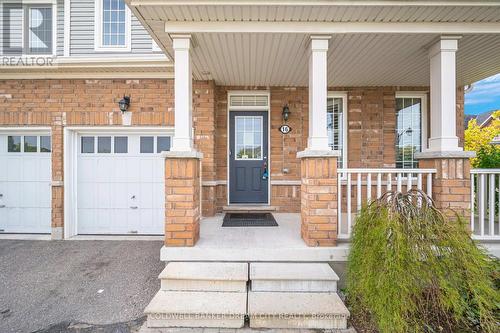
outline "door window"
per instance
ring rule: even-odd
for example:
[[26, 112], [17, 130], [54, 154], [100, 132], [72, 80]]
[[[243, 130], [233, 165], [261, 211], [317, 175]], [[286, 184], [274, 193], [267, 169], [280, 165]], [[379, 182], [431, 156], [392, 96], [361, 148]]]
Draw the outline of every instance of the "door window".
[[263, 129], [263, 121], [262, 116], [235, 116], [235, 152], [236, 160], [262, 160]]

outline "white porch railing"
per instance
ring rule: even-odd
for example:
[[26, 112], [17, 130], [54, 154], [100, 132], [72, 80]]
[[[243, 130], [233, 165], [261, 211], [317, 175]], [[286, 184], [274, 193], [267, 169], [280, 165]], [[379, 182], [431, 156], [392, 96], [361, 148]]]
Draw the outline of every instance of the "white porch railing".
[[405, 192], [412, 189], [417, 189], [425, 191], [430, 196], [432, 196], [432, 179], [437, 170], [434, 169], [338, 169], [338, 238], [343, 239], [350, 238], [353, 222], [363, 205], [382, 196], [384, 192], [396, 190], [400, 192]]
[[500, 222], [500, 197], [499, 193], [500, 173], [500, 169], [471, 169], [471, 214], [470, 227], [474, 238], [482, 240], [500, 240], [500, 232], [499, 228]]

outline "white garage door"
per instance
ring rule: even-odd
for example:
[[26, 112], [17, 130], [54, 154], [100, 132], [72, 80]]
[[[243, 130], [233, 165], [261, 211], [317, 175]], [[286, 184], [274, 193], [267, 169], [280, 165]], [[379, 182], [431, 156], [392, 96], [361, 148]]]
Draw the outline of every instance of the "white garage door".
[[51, 136], [47, 133], [42, 134], [12, 133], [0, 133], [0, 233], [51, 233]]
[[170, 148], [170, 136], [142, 135], [79, 135], [78, 140], [77, 175], [77, 224], [78, 234], [164, 234], [164, 160], [160, 157], [159, 153]]

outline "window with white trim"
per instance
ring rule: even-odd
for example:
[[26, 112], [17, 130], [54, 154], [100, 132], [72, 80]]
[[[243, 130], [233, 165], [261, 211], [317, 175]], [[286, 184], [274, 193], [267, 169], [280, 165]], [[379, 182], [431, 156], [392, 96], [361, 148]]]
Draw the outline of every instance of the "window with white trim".
[[395, 134], [396, 154], [396, 167], [405, 169], [414, 168], [418, 168], [418, 161], [414, 158], [415, 153], [421, 152], [422, 148], [422, 136], [423, 128], [422, 124], [423, 114], [423, 98], [416, 96], [398, 96], [396, 99], [396, 130]]
[[130, 51], [131, 45], [131, 16], [130, 11], [123, 0], [97, 0], [96, 2], [95, 43], [96, 41], [95, 49], [98, 51]]
[[338, 159], [338, 167], [343, 168], [347, 167], [346, 130], [345, 104], [344, 97], [330, 96], [327, 100], [327, 123], [328, 143], [332, 150], [340, 151], [340, 155]]

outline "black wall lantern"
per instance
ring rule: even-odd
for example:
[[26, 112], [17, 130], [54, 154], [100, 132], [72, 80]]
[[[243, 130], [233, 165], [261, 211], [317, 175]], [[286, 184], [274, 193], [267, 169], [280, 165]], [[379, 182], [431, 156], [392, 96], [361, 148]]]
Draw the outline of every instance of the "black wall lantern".
[[285, 105], [283, 108], [282, 113], [282, 117], [285, 122], [288, 120], [291, 113], [290, 109], [289, 109], [288, 105]]
[[119, 107], [122, 112], [126, 112], [128, 109], [130, 105], [130, 96], [126, 96], [124, 95], [122, 99], [118, 102]]

